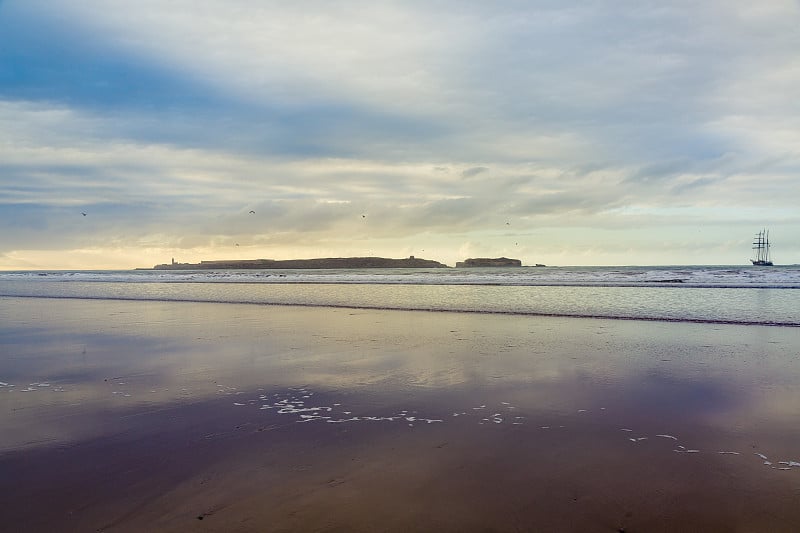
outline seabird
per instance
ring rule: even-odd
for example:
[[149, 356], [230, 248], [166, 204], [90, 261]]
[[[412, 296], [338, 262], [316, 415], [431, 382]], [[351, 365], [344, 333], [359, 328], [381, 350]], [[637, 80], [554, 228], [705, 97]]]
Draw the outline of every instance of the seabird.
[[254, 210], [250, 210], [249, 213], [251, 214], [255, 214], [255, 211]]
[[87, 213], [83, 212], [80, 213], [84, 216], [87, 216]]

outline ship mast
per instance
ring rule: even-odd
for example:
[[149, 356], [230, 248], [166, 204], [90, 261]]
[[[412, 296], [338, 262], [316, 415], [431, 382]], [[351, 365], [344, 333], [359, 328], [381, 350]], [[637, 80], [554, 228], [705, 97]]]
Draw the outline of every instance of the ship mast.
[[756, 252], [755, 260], [753, 260], [753, 264], [762, 265], [766, 265], [770, 264], [769, 255], [769, 250], [770, 246], [769, 239], [769, 234], [767, 230], [763, 229], [755, 235], [755, 240], [753, 243], [753, 248]]

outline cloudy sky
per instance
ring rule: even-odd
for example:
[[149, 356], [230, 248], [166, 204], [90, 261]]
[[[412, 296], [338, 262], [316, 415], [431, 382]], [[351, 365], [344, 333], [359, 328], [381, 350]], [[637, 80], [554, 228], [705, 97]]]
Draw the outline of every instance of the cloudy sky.
[[51, 0], [0, 0], [0, 269], [77, 268], [130, 268], [177, 260], [350, 256], [425, 257], [450, 264], [467, 257], [505, 256], [554, 265], [661, 264], [747, 264], [753, 233], [769, 227], [777, 263], [800, 263], [800, 4], [797, 0], [618, 1], [477, 1]]

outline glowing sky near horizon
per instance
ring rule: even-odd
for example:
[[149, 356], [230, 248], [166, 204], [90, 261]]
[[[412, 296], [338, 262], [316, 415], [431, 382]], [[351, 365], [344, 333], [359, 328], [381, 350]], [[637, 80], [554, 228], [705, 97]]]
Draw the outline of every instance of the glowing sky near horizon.
[[796, 1], [529, 2], [423, 1], [390, 2], [151, 0], [0, 0], [0, 269], [130, 268], [177, 260], [413, 255], [452, 264], [467, 257], [515, 257], [527, 264], [748, 264], [752, 235], [769, 227], [776, 263], [800, 263], [800, 4]]

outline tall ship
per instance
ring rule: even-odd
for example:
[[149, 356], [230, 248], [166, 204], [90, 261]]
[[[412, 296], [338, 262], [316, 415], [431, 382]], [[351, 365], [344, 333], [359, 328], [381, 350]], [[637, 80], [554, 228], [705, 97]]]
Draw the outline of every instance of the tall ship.
[[770, 251], [769, 232], [763, 229], [755, 235], [752, 249], [755, 251], [755, 257], [751, 261], [754, 266], [773, 266], [773, 262], [770, 258]]

